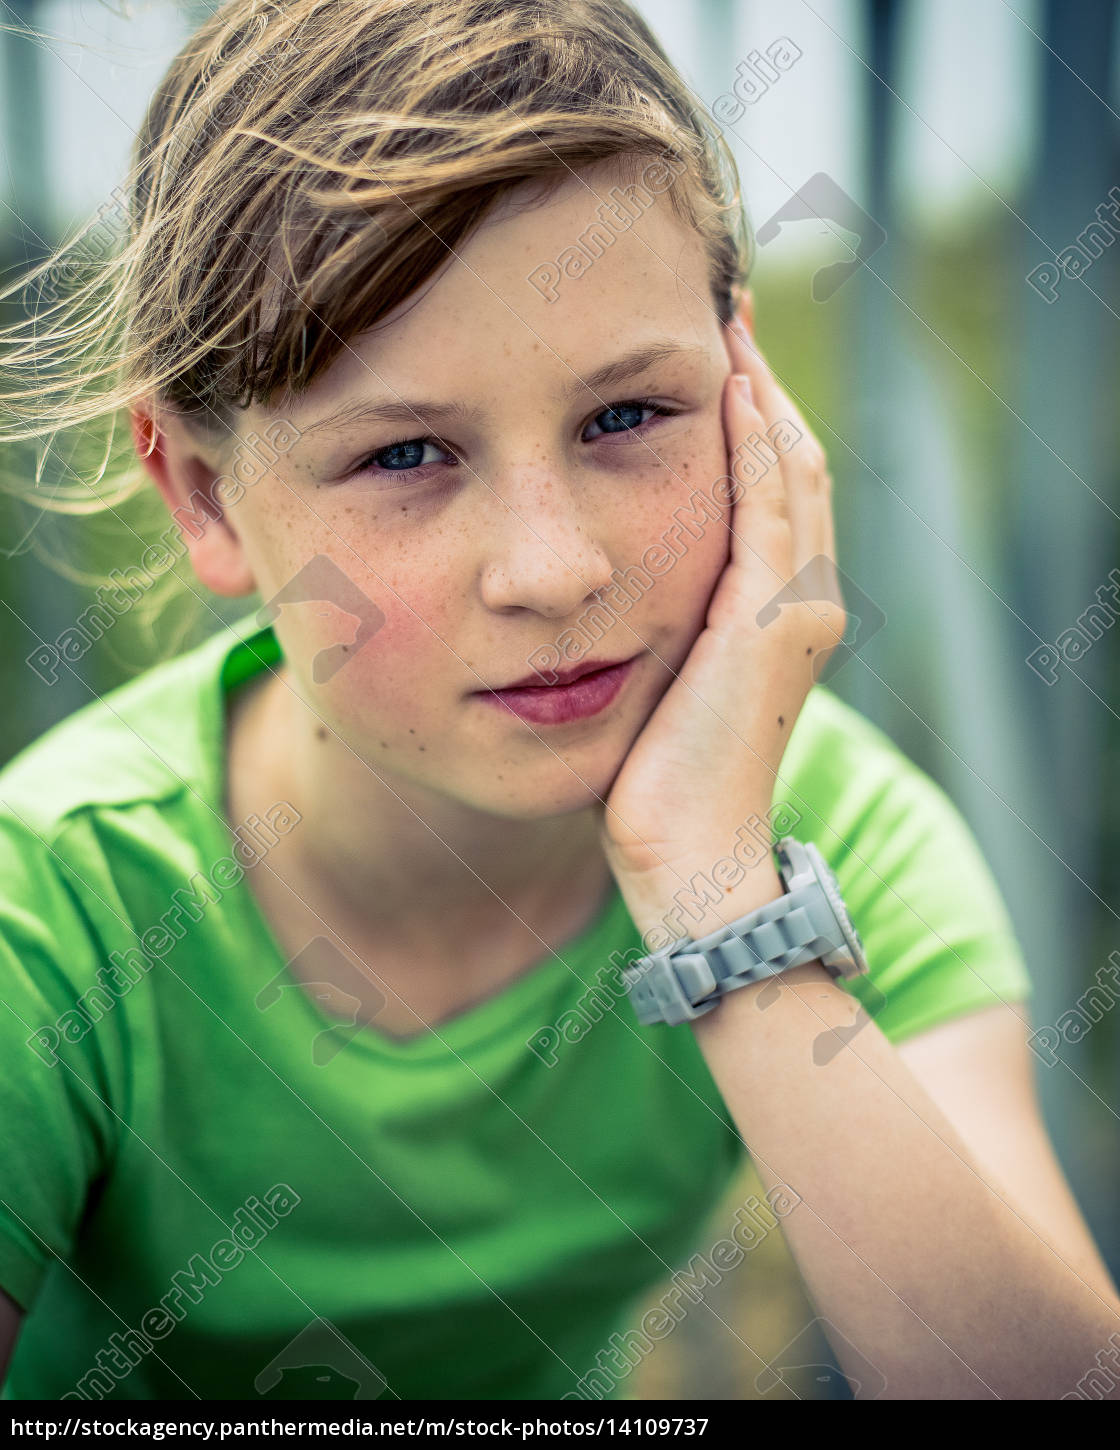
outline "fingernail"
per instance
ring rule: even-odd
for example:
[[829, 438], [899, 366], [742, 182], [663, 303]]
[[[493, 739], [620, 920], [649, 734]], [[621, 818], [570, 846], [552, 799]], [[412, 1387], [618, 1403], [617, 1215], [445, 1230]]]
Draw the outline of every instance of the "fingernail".
[[735, 382], [743, 401], [750, 405], [753, 404], [753, 395], [749, 378], [745, 375], [736, 375]]

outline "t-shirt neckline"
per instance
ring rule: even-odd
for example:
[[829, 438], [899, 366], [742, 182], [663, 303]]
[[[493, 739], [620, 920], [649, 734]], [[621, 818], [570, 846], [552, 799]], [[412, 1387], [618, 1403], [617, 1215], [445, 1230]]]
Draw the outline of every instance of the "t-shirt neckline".
[[[621, 894], [615, 884], [591, 923], [577, 936], [555, 949], [543, 949], [538, 961], [497, 991], [425, 1031], [400, 1040], [367, 1024], [347, 1040], [346, 1052], [400, 1063], [435, 1064], [498, 1038], [523, 1034], [531, 1019], [549, 1026], [560, 1009], [568, 976], [577, 976], [586, 986], [596, 965], [606, 968], [602, 943], [618, 941], [632, 928]], [[231, 623], [204, 647], [207, 667], [200, 695], [199, 755], [208, 819], [214, 823], [216, 839], [228, 850], [234, 829], [225, 814], [227, 759], [226, 708], [229, 694], [264, 669], [272, 669], [284, 656], [271, 625], [260, 626], [255, 612]], [[226, 896], [245, 920], [247, 960], [261, 962], [252, 975], [262, 986], [287, 967], [289, 961], [247, 880], [242, 877]], [[327, 1015], [301, 984], [297, 996], [319, 1030], [339, 1025], [340, 1019]]]

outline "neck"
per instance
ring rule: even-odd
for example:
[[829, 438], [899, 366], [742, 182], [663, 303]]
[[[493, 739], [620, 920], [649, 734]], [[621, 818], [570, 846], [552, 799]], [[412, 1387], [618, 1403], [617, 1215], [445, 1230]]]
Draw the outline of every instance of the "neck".
[[572, 903], [605, 902], [610, 874], [599, 842], [597, 806], [549, 818], [522, 821], [492, 814], [435, 792], [384, 767], [370, 765], [321, 723], [282, 667], [234, 695], [229, 712], [229, 806], [233, 820], [281, 799], [295, 807], [302, 819], [270, 854], [270, 863], [283, 877], [391, 939], [420, 931], [451, 940], [466, 920], [475, 928], [492, 920], [497, 931], [520, 918], [536, 930], [572, 913]]

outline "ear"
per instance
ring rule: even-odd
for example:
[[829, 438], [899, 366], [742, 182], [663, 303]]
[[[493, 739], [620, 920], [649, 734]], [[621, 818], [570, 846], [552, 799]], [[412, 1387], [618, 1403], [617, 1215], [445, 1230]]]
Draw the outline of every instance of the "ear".
[[222, 485], [231, 482], [222, 471], [219, 452], [194, 436], [180, 417], [161, 410], [158, 423], [149, 404], [138, 404], [129, 411], [132, 437], [141, 462], [156, 485], [178, 527], [196, 575], [205, 587], [222, 596], [236, 597], [254, 592], [256, 585], [241, 540], [230, 522], [227, 510], [221, 501]]
[[733, 298], [735, 314], [743, 323], [752, 339], [754, 339], [754, 302], [752, 290], [748, 287], [737, 288], [733, 291]]

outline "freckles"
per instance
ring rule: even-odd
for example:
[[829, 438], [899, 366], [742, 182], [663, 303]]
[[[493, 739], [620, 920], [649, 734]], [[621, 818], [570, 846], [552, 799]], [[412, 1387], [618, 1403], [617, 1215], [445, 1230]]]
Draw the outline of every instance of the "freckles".
[[[454, 677], [458, 662], [440, 639], [446, 633], [430, 620], [424, 622], [425, 601], [412, 602], [412, 609], [384, 590], [368, 591], [385, 617], [383, 624], [329, 683], [332, 711], [366, 729], [381, 749], [427, 750], [422, 740], [432, 725], [432, 697], [442, 679]], [[379, 725], [385, 739], [374, 733]]]

